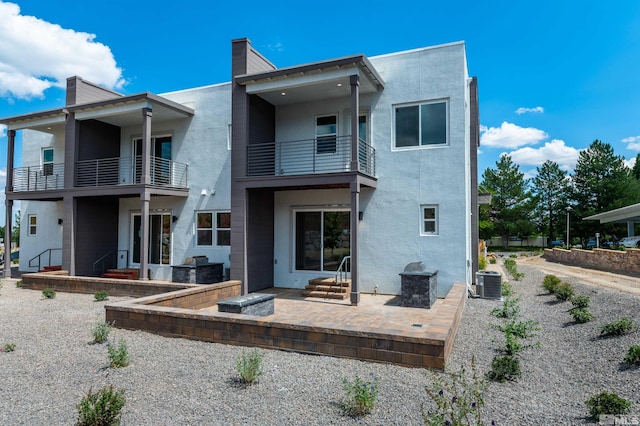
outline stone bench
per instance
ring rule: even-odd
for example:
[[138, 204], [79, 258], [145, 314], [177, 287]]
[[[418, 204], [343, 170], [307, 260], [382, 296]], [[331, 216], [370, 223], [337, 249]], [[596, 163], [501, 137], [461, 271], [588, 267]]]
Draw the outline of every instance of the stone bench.
[[249, 315], [265, 316], [274, 314], [274, 304], [275, 294], [259, 293], [250, 293], [250, 294], [239, 296], [229, 299], [217, 302], [219, 312], [233, 313]]

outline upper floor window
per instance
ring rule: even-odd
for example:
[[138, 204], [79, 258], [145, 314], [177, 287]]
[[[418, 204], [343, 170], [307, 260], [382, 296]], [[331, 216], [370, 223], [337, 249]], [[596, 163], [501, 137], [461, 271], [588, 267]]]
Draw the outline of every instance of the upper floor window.
[[35, 215], [29, 215], [28, 218], [28, 235], [32, 236], [37, 234], [37, 216]]
[[316, 136], [317, 140], [316, 151], [317, 154], [336, 153], [337, 129], [337, 115], [332, 115], [330, 116], [316, 117]]
[[395, 131], [395, 148], [407, 148], [438, 145], [444, 145], [448, 143], [448, 101], [435, 101], [417, 104], [397, 106], [394, 109]]
[[421, 235], [438, 235], [438, 207], [435, 205], [421, 205]]
[[43, 175], [48, 176], [53, 175], [54, 157], [54, 148], [42, 148], [42, 167]]

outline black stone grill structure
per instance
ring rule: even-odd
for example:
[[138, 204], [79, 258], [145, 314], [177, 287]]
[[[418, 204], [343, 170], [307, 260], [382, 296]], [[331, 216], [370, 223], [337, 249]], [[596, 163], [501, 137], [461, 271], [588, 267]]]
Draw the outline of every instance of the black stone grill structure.
[[401, 277], [401, 305], [407, 307], [425, 308], [430, 309], [437, 299], [437, 271], [426, 270], [422, 262], [410, 262], [405, 268], [403, 272], [399, 274]]

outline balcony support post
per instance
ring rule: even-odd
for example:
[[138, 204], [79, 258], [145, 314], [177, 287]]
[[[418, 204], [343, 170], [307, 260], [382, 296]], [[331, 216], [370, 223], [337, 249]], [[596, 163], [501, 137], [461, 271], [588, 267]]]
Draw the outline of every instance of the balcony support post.
[[149, 237], [150, 231], [149, 214], [150, 194], [147, 188], [141, 193], [141, 224], [140, 259], [140, 275], [139, 273], [140, 280], [145, 281], [149, 279], [148, 272], [149, 246]]
[[70, 276], [75, 276], [75, 271], [76, 256], [75, 249], [76, 233], [75, 220], [77, 217], [77, 201], [72, 195], [65, 195], [63, 202], [64, 213], [63, 214], [63, 223], [62, 254], [62, 268], [68, 271]]
[[151, 148], [151, 128], [152, 112], [151, 108], [142, 108], [143, 122], [143, 129], [142, 152], [141, 154], [142, 158], [142, 178], [141, 182], [143, 185], [147, 185], [151, 184], [151, 177], [150, 170], [151, 166], [150, 162]]
[[13, 180], [14, 158], [14, 151], [16, 131], [14, 130], [7, 130], [7, 136], [8, 140], [7, 147], [7, 157], [5, 191], [5, 205], [6, 209], [5, 214], [5, 224], [4, 247], [5, 252], [4, 265], [4, 277], [11, 277], [11, 233], [13, 200], [9, 200], [8, 197], [9, 193], [13, 192]]
[[359, 252], [358, 248], [359, 228], [359, 212], [360, 184], [355, 175], [354, 180], [350, 185], [351, 197], [350, 226], [350, 247], [351, 263], [350, 267], [351, 273], [351, 287], [350, 300], [352, 306], [357, 306], [360, 301], [359, 280]]
[[[357, 75], [350, 76], [351, 94], [351, 155], [350, 172], [359, 172], [359, 131], [359, 76]], [[356, 211], [356, 217], [357, 215], [357, 209]]]

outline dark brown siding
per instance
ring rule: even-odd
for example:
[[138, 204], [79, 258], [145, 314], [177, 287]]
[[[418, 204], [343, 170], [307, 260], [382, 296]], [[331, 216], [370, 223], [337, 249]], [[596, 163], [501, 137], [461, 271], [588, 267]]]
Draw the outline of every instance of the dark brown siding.
[[470, 153], [471, 197], [471, 233], [472, 255], [473, 268], [472, 271], [472, 281], [475, 282], [475, 274], [478, 270], [478, 264], [479, 254], [478, 250], [479, 238], [479, 216], [478, 193], [478, 169], [477, 165], [478, 147], [480, 143], [479, 134], [479, 108], [478, 95], [477, 78], [473, 77], [470, 83]]
[[101, 87], [93, 83], [86, 81], [79, 77], [75, 76], [67, 79], [66, 101], [66, 106], [76, 105], [110, 99], [121, 97], [122, 95], [107, 89]]
[[93, 263], [108, 252], [117, 250], [118, 232], [118, 218], [119, 202], [117, 198], [94, 197], [90, 198], [76, 198], [77, 207], [76, 224], [76, 275], [83, 275], [90, 276], [95, 275], [93, 271]]
[[267, 288], [273, 287], [274, 262], [274, 191], [269, 189], [248, 190], [247, 250], [248, 284], [249, 293]]
[[106, 123], [95, 120], [79, 121], [79, 134], [78, 161], [94, 159], [120, 157], [120, 128]]

